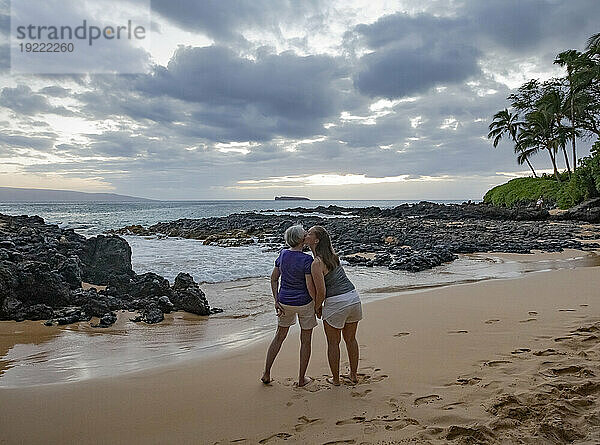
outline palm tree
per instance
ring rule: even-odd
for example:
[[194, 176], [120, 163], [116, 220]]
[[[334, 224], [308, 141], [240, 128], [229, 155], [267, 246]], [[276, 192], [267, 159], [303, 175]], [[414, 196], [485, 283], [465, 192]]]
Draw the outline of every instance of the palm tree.
[[589, 37], [587, 42], [586, 49], [586, 50], [590, 51], [595, 51], [597, 55], [600, 49], [600, 32]]
[[549, 135], [551, 135], [550, 142], [556, 146], [556, 152], [560, 148], [563, 153], [568, 173], [570, 178], [571, 172], [568, 156], [566, 150], [566, 141], [565, 136], [570, 133], [570, 129], [566, 127], [562, 124], [565, 106], [563, 96], [561, 90], [555, 87], [549, 87], [537, 104], [539, 110], [543, 110], [550, 118], [548, 121], [549, 128], [547, 130]]
[[522, 123], [518, 121], [518, 114], [509, 112], [507, 108], [496, 113], [493, 118], [493, 122], [489, 126], [488, 140], [493, 138], [493, 146], [496, 148], [504, 135], [508, 135], [515, 144], [515, 152], [519, 154], [517, 159], [520, 166], [526, 161], [534, 176], [537, 177], [535, 171], [528, 158], [533, 152], [522, 151], [517, 149], [517, 136]]
[[519, 165], [521, 165], [526, 162], [532, 171], [535, 178], [537, 178], [536, 172], [534, 170], [530, 162], [529, 161], [529, 157], [533, 156], [539, 152], [539, 148], [534, 146], [532, 147], [527, 147], [521, 144], [517, 141], [514, 148], [515, 154], [517, 154], [517, 161]]
[[[560, 182], [556, 161], [556, 153], [560, 145], [560, 139], [554, 128], [554, 116], [547, 110], [542, 108], [527, 114], [522, 130], [519, 133], [517, 140], [519, 147], [519, 151], [526, 152], [535, 152], [541, 150], [547, 150], [553, 166], [555, 178]], [[566, 145], [566, 138], [564, 142]]]
[[569, 107], [568, 107], [570, 114], [569, 118], [572, 126], [572, 144], [573, 166], [573, 171], [575, 172], [577, 164], [576, 149], [576, 135], [575, 108], [574, 104], [575, 96], [575, 88], [573, 78], [573, 73], [580, 63], [581, 57], [581, 53], [575, 50], [568, 50], [559, 54], [555, 60], [554, 63], [567, 68], [567, 78], [569, 86]]

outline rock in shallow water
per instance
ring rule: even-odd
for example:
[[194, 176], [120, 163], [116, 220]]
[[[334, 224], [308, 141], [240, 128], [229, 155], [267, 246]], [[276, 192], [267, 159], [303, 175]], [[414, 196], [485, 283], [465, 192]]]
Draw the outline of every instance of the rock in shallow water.
[[[125, 240], [117, 236], [100, 236], [87, 239], [71, 230], [62, 229], [55, 225], [45, 224], [42, 218], [22, 216], [16, 217], [0, 214], [0, 320], [34, 320], [49, 319], [46, 325], [74, 323], [100, 317], [99, 327], [110, 326], [116, 319], [115, 310], [145, 310], [144, 321], [155, 323], [164, 319], [163, 312], [190, 308], [193, 312], [208, 316], [210, 309], [203, 293], [191, 277], [179, 280], [176, 298], [181, 304], [176, 309], [172, 301], [175, 292], [165, 278], [153, 273], [138, 275], [131, 269], [131, 249]], [[81, 280], [107, 286], [106, 290], [97, 291], [93, 288], [85, 290], [81, 288]]]
[[152, 305], [144, 309], [141, 316], [141, 321], [142, 321], [148, 324], [153, 324], [158, 323], [164, 320], [164, 316], [163, 312], [159, 309], [157, 305]]
[[173, 288], [172, 302], [176, 309], [177, 310], [182, 310], [199, 315], [210, 315], [210, 307], [204, 293], [190, 275], [186, 273], [179, 273], [175, 279]]
[[110, 326], [116, 322], [117, 320], [117, 315], [113, 312], [108, 312], [103, 315], [100, 319], [98, 324], [94, 325], [92, 325], [92, 327], [96, 327], [105, 328]]

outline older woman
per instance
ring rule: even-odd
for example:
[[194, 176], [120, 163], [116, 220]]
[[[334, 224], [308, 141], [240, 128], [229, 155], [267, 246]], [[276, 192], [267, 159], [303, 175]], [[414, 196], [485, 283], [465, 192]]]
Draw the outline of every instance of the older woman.
[[[295, 324], [298, 317], [301, 330], [300, 364], [299, 375], [297, 385], [302, 387], [311, 382], [311, 378], [305, 376], [311, 353], [311, 346], [312, 330], [317, 324], [315, 316], [314, 303], [310, 295], [314, 295], [314, 286], [311, 271], [312, 257], [302, 252], [306, 232], [302, 226], [296, 225], [288, 228], [284, 234], [284, 238], [290, 248], [281, 251], [271, 275], [271, 285], [278, 322], [276, 334], [268, 349], [264, 373], [261, 380], [264, 384], [272, 382], [270, 372], [274, 361], [291, 326]], [[278, 284], [281, 277], [281, 285]]]
[[359, 348], [355, 337], [359, 320], [362, 320], [362, 308], [360, 299], [355, 287], [347, 277], [338, 257], [335, 253], [328, 233], [322, 226], [314, 226], [308, 230], [304, 243], [310, 247], [314, 257], [311, 267], [311, 272], [315, 287], [315, 305], [317, 316], [322, 317], [328, 346], [328, 361], [332, 374], [332, 378], [326, 381], [336, 386], [340, 385], [339, 367], [340, 357], [340, 350], [339, 346], [342, 335], [345, 342], [350, 365], [350, 371], [349, 378], [352, 383], [357, 383], [357, 372], [359, 357]]

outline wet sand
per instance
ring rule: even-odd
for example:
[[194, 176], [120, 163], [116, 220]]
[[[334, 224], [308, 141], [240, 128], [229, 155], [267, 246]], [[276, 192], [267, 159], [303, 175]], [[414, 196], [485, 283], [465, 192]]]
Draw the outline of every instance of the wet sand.
[[[162, 366], [172, 366], [189, 360], [218, 354], [227, 349], [240, 347], [271, 335], [276, 323], [272, 310], [269, 282], [267, 278], [252, 278], [220, 283], [203, 283], [202, 287], [213, 305], [226, 309], [223, 313], [207, 317], [180, 312], [165, 315], [165, 322], [155, 325], [140, 324], [129, 321], [136, 314], [118, 311], [118, 322], [107, 329], [91, 328], [98, 320], [62, 326], [47, 327], [38, 322], [0, 322], [0, 388], [71, 382], [102, 377], [120, 376], [126, 373]], [[364, 303], [391, 296], [401, 297], [405, 294], [456, 284], [463, 284], [498, 278], [509, 278], [544, 270], [567, 269], [600, 265], [600, 256], [592, 252], [571, 250], [558, 253], [522, 255], [472, 254], [432, 270], [415, 273], [389, 270], [384, 268], [348, 267], [347, 272], [359, 290]]]
[[[62, 384], [0, 389], [0, 443], [274, 443], [445, 443], [456, 438], [475, 443], [563, 443], [567, 441], [599, 442], [600, 408], [597, 401], [600, 388], [600, 268], [594, 267], [532, 272], [518, 279], [494, 280], [432, 289], [367, 303], [358, 336], [361, 353], [359, 385], [332, 387], [324, 381], [328, 372], [323, 334], [320, 326], [314, 333], [313, 356], [307, 372], [316, 380], [305, 388], [294, 388], [293, 379], [297, 372], [298, 350], [297, 330], [292, 330], [273, 369], [274, 383], [266, 387], [259, 382], [268, 340], [237, 348], [200, 360], [192, 360], [136, 373]], [[548, 254], [550, 260], [560, 260], [560, 254]]]

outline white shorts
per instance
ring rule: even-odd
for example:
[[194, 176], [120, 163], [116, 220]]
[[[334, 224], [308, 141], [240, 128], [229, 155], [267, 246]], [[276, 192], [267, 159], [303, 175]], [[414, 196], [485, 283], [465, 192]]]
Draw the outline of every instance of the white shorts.
[[316, 317], [314, 307], [314, 300], [309, 303], [301, 306], [295, 306], [283, 304], [280, 303], [284, 311], [284, 314], [278, 316], [278, 326], [283, 327], [290, 327], [296, 323], [296, 318], [298, 318], [301, 329], [306, 330], [312, 329], [317, 326]]
[[342, 329], [346, 323], [350, 323], [357, 322], [362, 319], [362, 307], [358, 293], [355, 288], [354, 290], [340, 295], [329, 297], [325, 299], [322, 314], [322, 318], [331, 326], [337, 329]]

